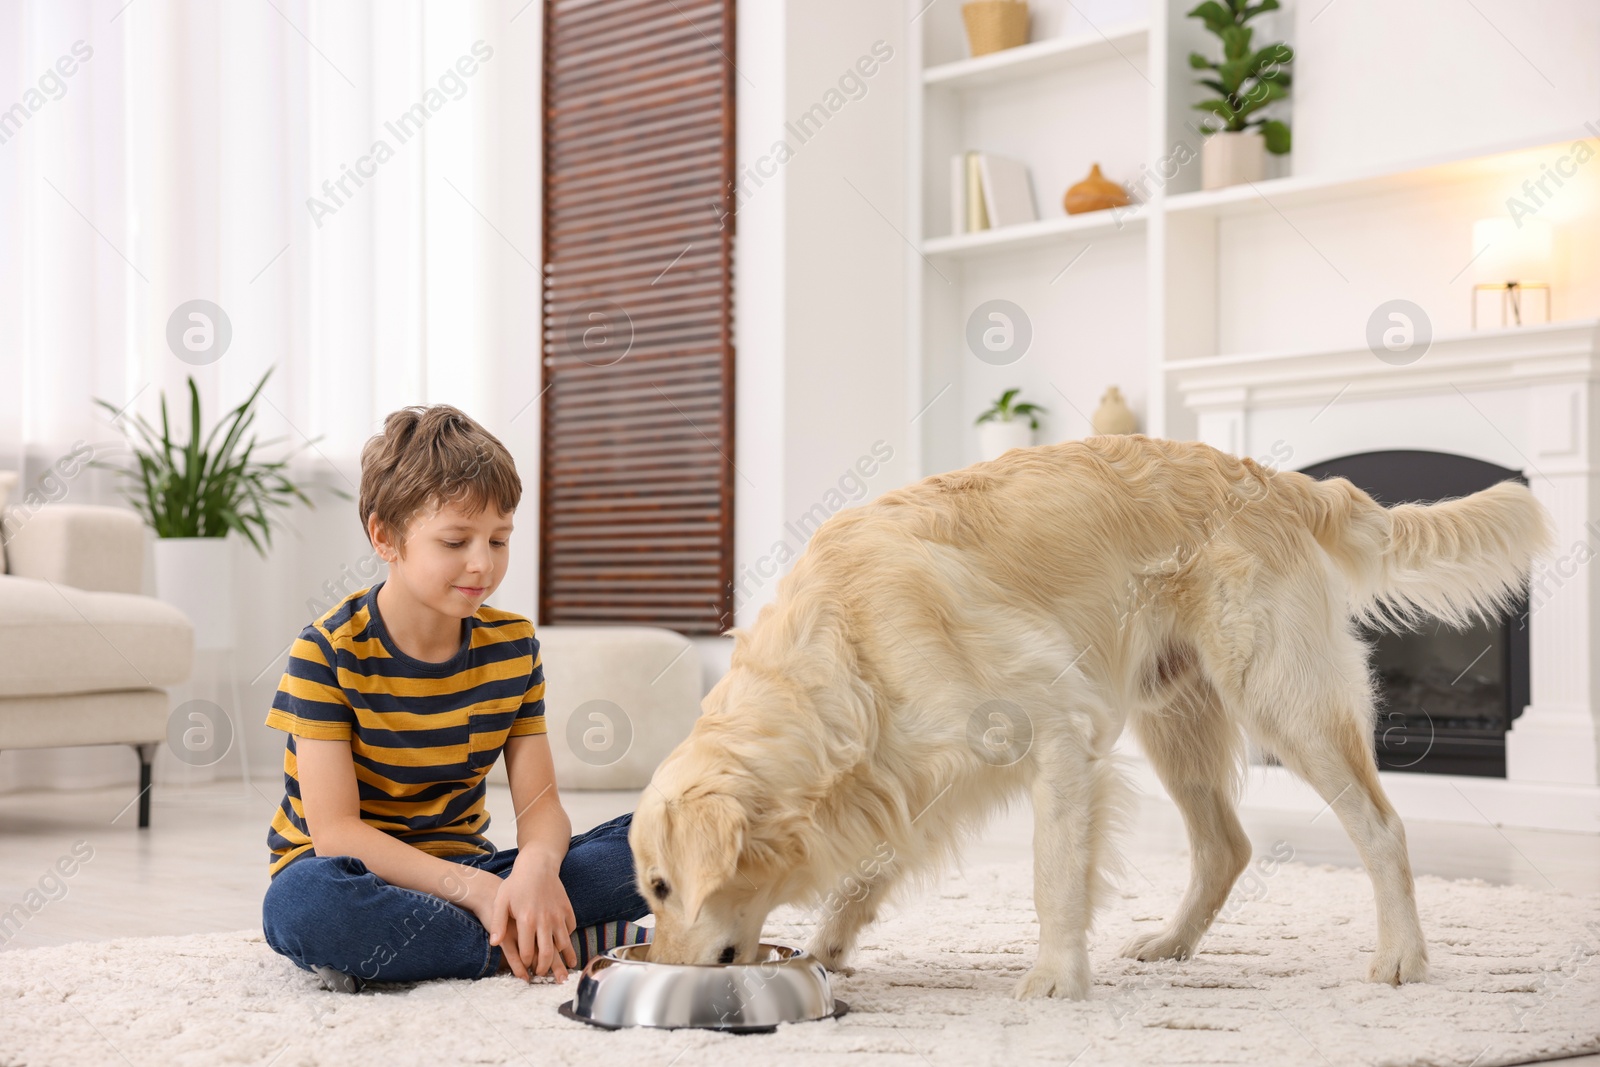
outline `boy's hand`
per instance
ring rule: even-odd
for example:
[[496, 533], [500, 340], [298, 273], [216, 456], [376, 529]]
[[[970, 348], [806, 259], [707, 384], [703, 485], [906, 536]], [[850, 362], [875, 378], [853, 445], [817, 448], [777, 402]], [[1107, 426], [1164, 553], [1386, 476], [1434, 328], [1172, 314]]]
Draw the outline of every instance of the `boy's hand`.
[[525, 980], [549, 974], [564, 983], [569, 969], [577, 966], [577, 955], [571, 944], [571, 935], [576, 926], [575, 915], [559, 876], [559, 866], [531, 852], [519, 854], [509, 875], [501, 882], [491, 908], [490, 943], [500, 947], [514, 973]]

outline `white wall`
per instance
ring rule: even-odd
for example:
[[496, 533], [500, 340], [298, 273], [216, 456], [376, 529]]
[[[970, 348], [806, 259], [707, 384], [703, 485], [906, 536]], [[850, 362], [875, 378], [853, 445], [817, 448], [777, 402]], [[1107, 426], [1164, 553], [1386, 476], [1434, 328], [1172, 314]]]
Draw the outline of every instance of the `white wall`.
[[905, 395], [903, 248], [906, 179], [904, 53], [907, 28], [886, 5], [875, 11], [835, 0], [821, 5], [742, 4], [738, 86], [740, 113], [737, 309], [739, 343], [736, 624], [749, 626], [819, 519], [904, 481], [908, 444]]
[[[783, 136], [787, 61], [783, 5], [769, 2], [740, 3], [736, 13], [736, 186], [730, 223], [734, 226], [735, 451], [734, 455], [735, 625], [746, 625], [762, 602], [763, 558], [770, 546], [768, 531], [782, 524], [784, 463], [789, 425], [785, 405], [785, 352], [787, 264], [785, 257], [787, 169], [774, 163], [758, 167], [774, 142]], [[725, 661], [732, 642], [721, 638], [698, 638], [703, 661]]]
[[1337, 173], [1361, 167], [1401, 164], [1435, 155], [1493, 151], [1502, 144], [1565, 140], [1583, 135], [1582, 122], [1600, 120], [1600, 6], [1586, 0], [1424, 0], [1297, 0], [1286, 12], [1294, 22], [1286, 37], [1297, 50], [1293, 91], [1294, 173]]

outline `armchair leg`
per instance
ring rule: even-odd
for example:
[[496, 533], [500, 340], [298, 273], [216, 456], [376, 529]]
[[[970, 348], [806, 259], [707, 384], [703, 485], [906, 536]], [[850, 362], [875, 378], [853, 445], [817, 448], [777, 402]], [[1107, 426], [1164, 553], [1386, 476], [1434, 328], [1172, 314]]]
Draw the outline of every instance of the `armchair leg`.
[[157, 746], [153, 743], [141, 743], [133, 745], [140, 760], [140, 790], [138, 798], [139, 806], [138, 826], [142, 829], [149, 827], [151, 777], [153, 760]]

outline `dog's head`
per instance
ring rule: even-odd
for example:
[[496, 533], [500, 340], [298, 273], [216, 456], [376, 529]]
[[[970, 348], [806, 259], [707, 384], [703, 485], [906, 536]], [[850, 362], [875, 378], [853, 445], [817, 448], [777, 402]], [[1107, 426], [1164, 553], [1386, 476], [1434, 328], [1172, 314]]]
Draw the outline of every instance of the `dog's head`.
[[[630, 837], [640, 891], [657, 918], [650, 959], [656, 962], [707, 964], [755, 961], [763, 920], [775, 904], [770, 865], [754, 863], [750, 848], [753, 831], [746, 797], [740, 796], [727, 775], [676, 775], [665, 765], [643, 797], [633, 817]], [[697, 763], [692, 752], [679, 752], [678, 764]]]
[[651, 961], [677, 963], [755, 962], [764, 918], [774, 907], [791, 899], [805, 868], [806, 836], [813, 829], [808, 795], [819, 777], [809, 763], [815, 748], [788, 734], [805, 718], [784, 686], [734, 670], [712, 691], [691, 735], [658, 767], [633, 816], [630, 838], [639, 890], [656, 917]]

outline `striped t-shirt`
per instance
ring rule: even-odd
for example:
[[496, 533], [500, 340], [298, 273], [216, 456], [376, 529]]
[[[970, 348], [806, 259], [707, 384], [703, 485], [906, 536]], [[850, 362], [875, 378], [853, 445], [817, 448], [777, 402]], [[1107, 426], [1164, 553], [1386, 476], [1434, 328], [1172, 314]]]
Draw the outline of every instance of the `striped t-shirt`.
[[285, 795], [267, 834], [271, 877], [301, 855], [316, 855], [307, 829], [297, 776], [296, 738], [350, 740], [362, 821], [437, 857], [493, 852], [484, 832], [491, 821], [485, 805], [485, 779], [509, 737], [545, 733], [543, 662], [532, 623], [525, 617], [484, 605], [463, 621], [462, 643], [450, 661], [429, 664], [402, 653], [385, 628], [375, 600], [382, 582], [349, 596], [302, 631], [291, 647], [289, 661], [265, 724], [289, 732], [284, 759]]

